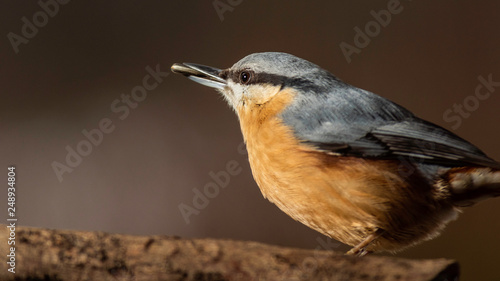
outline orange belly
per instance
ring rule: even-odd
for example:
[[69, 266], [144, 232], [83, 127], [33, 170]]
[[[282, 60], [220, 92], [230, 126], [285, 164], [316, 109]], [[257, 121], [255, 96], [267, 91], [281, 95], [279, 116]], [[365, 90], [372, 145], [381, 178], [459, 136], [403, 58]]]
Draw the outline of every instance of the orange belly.
[[278, 114], [291, 99], [294, 93], [281, 92], [267, 103], [256, 105], [248, 104], [238, 110], [242, 131], [246, 142], [253, 175], [263, 195], [294, 219], [324, 234], [347, 244], [354, 246], [378, 229], [384, 229], [386, 233], [366, 249], [372, 251], [388, 250], [394, 251], [431, 238], [437, 235], [447, 222], [455, 216], [456, 211], [447, 201], [436, 195], [435, 187], [416, 173], [404, 179], [398, 172], [399, 162], [394, 160], [369, 160], [360, 158], [335, 156], [319, 151], [296, 140], [292, 131], [281, 122]]

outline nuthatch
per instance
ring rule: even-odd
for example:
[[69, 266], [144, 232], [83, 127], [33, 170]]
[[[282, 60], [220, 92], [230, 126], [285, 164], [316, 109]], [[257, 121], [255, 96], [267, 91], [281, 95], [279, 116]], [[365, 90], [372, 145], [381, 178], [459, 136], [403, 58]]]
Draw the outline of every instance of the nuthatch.
[[473, 145], [445, 129], [417, 117], [403, 107], [373, 93], [349, 85], [315, 64], [286, 53], [269, 52], [250, 54], [226, 70], [190, 63], [174, 64], [171, 69], [199, 83], [217, 89], [237, 113], [246, 145], [253, 175], [263, 195], [294, 219], [326, 235], [354, 247], [348, 253], [361, 256], [369, 252], [386, 251], [394, 252], [437, 236], [449, 221], [456, 219], [461, 207], [472, 205], [486, 198], [500, 196], [500, 163], [493, 160]]

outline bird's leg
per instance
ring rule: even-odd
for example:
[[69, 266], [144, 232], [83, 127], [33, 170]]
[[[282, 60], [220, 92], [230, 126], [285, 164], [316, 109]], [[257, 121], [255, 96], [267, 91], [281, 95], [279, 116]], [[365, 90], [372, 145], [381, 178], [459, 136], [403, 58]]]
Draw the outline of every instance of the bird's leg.
[[359, 257], [363, 256], [369, 253], [365, 248], [382, 235], [383, 235], [385, 231], [381, 229], [377, 229], [374, 233], [371, 234], [360, 243], [347, 252], [346, 254], [351, 255], [355, 255]]

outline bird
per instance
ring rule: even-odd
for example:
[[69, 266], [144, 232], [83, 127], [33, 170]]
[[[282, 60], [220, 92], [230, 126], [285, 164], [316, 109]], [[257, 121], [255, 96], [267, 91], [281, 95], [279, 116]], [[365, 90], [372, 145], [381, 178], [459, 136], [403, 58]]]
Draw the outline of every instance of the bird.
[[361, 256], [375, 252], [395, 253], [438, 236], [449, 222], [455, 220], [464, 207], [471, 206], [485, 199], [500, 196], [500, 164], [470, 143], [444, 128], [422, 119], [403, 107], [381, 96], [346, 83], [318, 65], [293, 55], [280, 52], [264, 52], [247, 55], [226, 70], [193, 63], [174, 63], [170, 71], [183, 75], [196, 82], [217, 90], [237, 114], [247, 150], [252, 174], [263, 196], [292, 218], [321, 233], [353, 247], [346, 254]]

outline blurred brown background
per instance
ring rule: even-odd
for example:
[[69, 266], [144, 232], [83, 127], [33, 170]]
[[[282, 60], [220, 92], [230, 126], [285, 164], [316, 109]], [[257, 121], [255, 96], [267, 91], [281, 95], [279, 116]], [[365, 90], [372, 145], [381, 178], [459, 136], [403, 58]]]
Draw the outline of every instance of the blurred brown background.
[[[500, 34], [498, 22], [500, 3], [495, 1], [401, 1], [398, 12], [348, 63], [339, 46], [343, 42], [354, 45], [355, 27], [363, 28], [374, 18], [370, 11], [387, 10], [388, 1], [332, 1], [328, 2], [284, 1], [219, 1], [130, 1], [126, 2], [74, 1], [59, 6], [57, 13], [44, 19], [37, 1], [2, 1], [0, 5], [2, 41], [0, 45], [0, 153], [2, 186], [6, 187], [6, 167], [13, 163], [17, 168], [17, 213], [20, 224], [39, 227], [103, 231], [141, 235], [155, 234], [252, 240], [286, 246], [319, 248], [321, 235], [294, 221], [263, 198], [252, 177], [246, 156], [237, 151], [242, 140], [236, 116], [215, 92], [177, 75], [169, 75], [122, 120], [110, 105], [123, 94], [129, 95], [135, 86], [141, 85], [148, 66], [168, 72], [171, 64], [177, 62], [194, 62], [223, 68], [228, 67], [247, 54], [264, 51], [284, 51], [315, 62], [347, 82], [382, 95], [406, 107], [418, 115], [451, 130], [455, 122], [447, 122], [442, 118], [445, 111], [466, 100], [471, 101], [480, 76], [492, 75], [494, 81], [500, 81]], [[498, 268], [500, 245], [500, 199], [488, 201], [469, 209], [438, 238], [396, 255], [414, 258], [453, 258], [461, 262], [464, 280], [500, 280]], [[485, 100], [479, 101], [476, 109], [453, 131], [479, 147], [494, 159], [500, 160], [500, 86]], [[209, 173], [224, 170], [228, 161], [236, 161], [242, 169], [241, 173], [230, 178], [230, 183], [186, 224], [178, 208], [181, 203], [193, 206], [193, 189], [203, 190], [204, 186], [213, 181]], [[64, 173], [60, 183], [51, 165], [55, 161], [64, 164], [68, 145], [74, 149], [83, 139], [82, 130], [97, 129], [102, 118], [110, 118], [115, 129], [104, 137], [71, 173]], [[19, 45], [17, 55], [9, 39], [10, 31], [22, 37], [23, 17], [33, 24], [33, 15], [40, 25], [36, 34]], [[0, 205], [6, 210], [6, 192], [0, 192]], [[219, 15], [213, 3], [221, 9], [231, 7]]]

